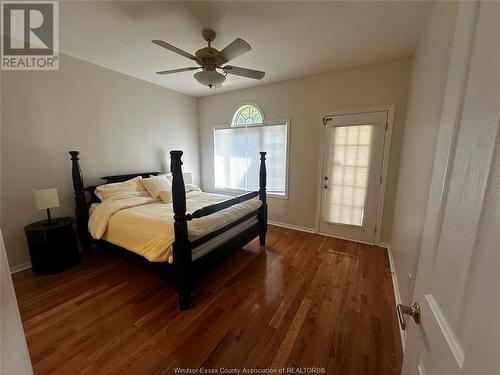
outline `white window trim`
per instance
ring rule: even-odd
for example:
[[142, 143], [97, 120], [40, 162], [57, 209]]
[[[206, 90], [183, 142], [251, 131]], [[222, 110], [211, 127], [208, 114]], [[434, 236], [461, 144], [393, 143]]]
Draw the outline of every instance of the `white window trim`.
[[[287, 124], [287, 132], [286, 136], [287, 140], [286, 145], [286, 163], [285, 170], [286, 174], [285, 179], [285, 195], [271, 193], [267, 191], [267, 197], [288, 200], [289, 196], [289, 175], [290, 167], [289, 169], [290, 149], [291, 123], [290, 119], [284, 119], [280, 120], [266, 121], [261, 124], [255, 124], [248, 126], [244, 126], [220, 125], [212, 127], [212, 183], [211, 190], [212, 192], [234, 196], [246, 193], [247, 191], [237, 189], [221, 188], [215, 188], [214, 168], [215, 138], [215, 129], [229, 129], [249, 127], [270, 126]], [[252, 103], [246, 103], [249, 104], [255, 105]], [[260, 156], [256, 155], [257, 159]], [[267, 150], [262, 150], [267, 152]]]

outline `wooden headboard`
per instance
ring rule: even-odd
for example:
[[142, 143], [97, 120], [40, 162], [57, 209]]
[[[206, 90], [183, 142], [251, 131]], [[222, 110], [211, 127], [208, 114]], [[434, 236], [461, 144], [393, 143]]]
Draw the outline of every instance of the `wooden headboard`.
[[139, 173], [126, 174], [122, 175], [118, 175], [106, 176], [100, 178], [105, 181], [105, 184], [121, 182], [126, 181], [135, 177], [140, 176], [143, 178], [147, 178], [151, 176], [151, 175], [155, 175], [155, 176], [160, 174], [160, 172], [137, 172]]

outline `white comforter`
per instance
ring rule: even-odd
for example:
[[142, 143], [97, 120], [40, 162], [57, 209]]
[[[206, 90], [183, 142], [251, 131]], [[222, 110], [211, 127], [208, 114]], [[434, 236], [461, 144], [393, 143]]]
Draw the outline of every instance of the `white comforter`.
[[[161, 200], [148, 197], [137, 197], [128, 199], [110, 200], [96, 206], [93, 210], [89, 220], [89, 230], [93, 238], [106, 240], [143, 256], [150, 261], [159, 262], [167, 261], [172, 262], [172, 255], [171, 246], [175, 240], [173, 222], [173, 207], [171, 203], [165, 204]], [[260, 200], [252, 199], [251, 200], [235, 205], [211, 215], [188, 222], [188, 234], [191, 242], [232, 222], [259, 208], [262, 204]], [[212, 194], [195, 191], [186, 193], [187, 212], [192, 212], [198, 209], [231, 198], [224, 195]]]

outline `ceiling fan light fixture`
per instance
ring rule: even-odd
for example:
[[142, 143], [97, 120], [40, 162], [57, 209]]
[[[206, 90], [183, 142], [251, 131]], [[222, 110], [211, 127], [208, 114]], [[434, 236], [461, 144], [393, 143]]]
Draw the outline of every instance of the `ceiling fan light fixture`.
[[226, 80], [226, 76], [216, 71], [202, 71], [194, 74], [194, 78], [201, 84], [210, 88], [215, 87], [215, 88], [220, 87], [225, 80]]
[[[208, 42], [208, 46], [197, 50], [194, 55], [161, 40], [152, 40], [153, 43], [159, 46], [193, 61], [197, 63], [199, 67], [194, 66], [190, 67], [166, 70], [158, 71], [157, 74], [164, 75], [168, 75], [174, 73], [179, 73], [199, 69], [203, 69], [203, 71], [194, 74], [194, 78], [202, 85], [209, 87], [210, 89], [220, 87], [225, 80], [227, 74], [260, 80], [264, 77], [265, 72], [225, 64], [239, 56], [251, 50], [251, 46], [243, 39], [237, 38], [220, 51], [212, 47], [210, 43], [214, 41], [216, 34], [213, 30], [207, 29], [203, 29], [202, 34], [203, 38]], [[221, 70], [223, 73], [218, 72], [217, 69]]]

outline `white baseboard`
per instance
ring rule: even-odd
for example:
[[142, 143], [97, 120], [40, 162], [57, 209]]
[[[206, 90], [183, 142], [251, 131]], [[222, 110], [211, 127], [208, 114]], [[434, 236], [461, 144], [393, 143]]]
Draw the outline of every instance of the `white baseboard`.
[[269, 224], [290, 229], [292, 229], [309, 233], [317, 233], [316, 228], [305, 227], [296, 225], [290, 224], [274, 221], [269, 221], [268, 219], [268, 224]]
[[[396, 305], [401, 303], [401, 297], [398, 283], [397, 274], [393, 257], [391, 244], [387, 243], [380, 243], [379, 245], [386, 248], [387, 250], [389, 260], [393, 286]], [[400, 325], [400, 333], [403, 352], [404, 354], [405, 350], [407, 336], [406, 331], [402, 330]], [[398, 323], [399, 326], [399, 320]]]
[[10, 270], [11, 274], [14, 274], [24, 270], [28, 269], [32, 267], [31, 262], [27, 262], [23, 263], [10, 267]]

